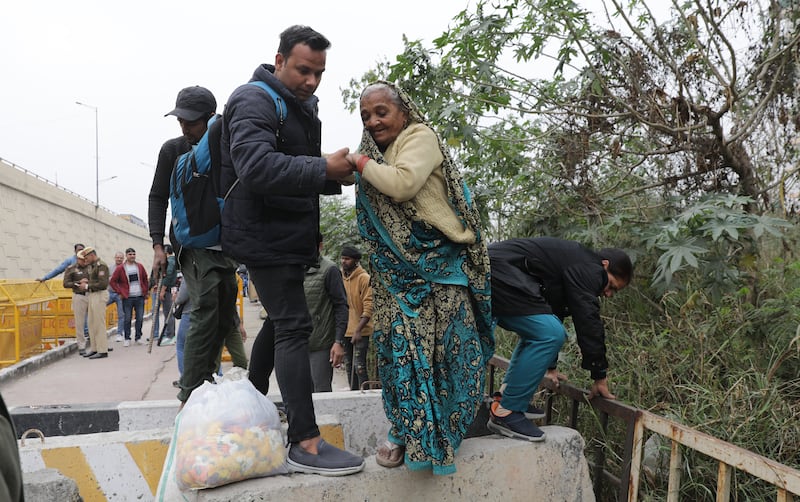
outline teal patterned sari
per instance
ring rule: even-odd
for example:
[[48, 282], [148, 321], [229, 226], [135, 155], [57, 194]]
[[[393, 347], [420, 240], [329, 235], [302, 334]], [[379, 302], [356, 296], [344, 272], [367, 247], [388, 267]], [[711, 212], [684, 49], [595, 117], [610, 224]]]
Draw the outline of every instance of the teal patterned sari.
[[[405, 464], [412, 470], [431, 469], [435, 475], [455, 473], [454, 456], [483, 398], [485, 367], [494, 350], [493, 330], [491, 321], [489, 261], [477, 211], [463, 180], [440, 140], [440, 148], [445, 160], [442, 167], [447, 186], [449, 202], [455, 213], [476, 235], [476, 242], [469, 244], [451, 242], [440, 230], [419, 218], [414, 205], [394, 202], [356, 174], [356, 203], [358, 227], [368, 253], [373, 292], [375, 329], [373, 339], [376, 348], [385, 412], [391, 424], [389, 440], [406, 448]], [[385, 163], [384, 157], [365, 129], [359, 151], [380, 163]], [[410, 121], [426, 123], [403, 91], [391, 84], [411, 111]]]

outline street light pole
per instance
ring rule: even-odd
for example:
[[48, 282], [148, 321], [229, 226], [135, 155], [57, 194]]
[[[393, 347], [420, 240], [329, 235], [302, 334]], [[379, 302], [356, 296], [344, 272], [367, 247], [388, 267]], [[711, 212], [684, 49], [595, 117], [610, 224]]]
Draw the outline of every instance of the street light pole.
[[75, 103], [81, 106], [83, 106], [94, 110], [95, 114], [95, 143], [96, 177], [96, 207], [99, 207], [99, 137], [98, 114], [98, 107], [90, 105], [77, 101]]

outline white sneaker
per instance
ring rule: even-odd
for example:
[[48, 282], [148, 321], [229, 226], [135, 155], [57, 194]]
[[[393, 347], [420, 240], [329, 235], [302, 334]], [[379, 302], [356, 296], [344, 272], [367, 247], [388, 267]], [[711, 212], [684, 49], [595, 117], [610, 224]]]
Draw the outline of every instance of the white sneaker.
[[139, 340], [135, 340], [135, 345], [143, 345], [146, 343], [144, 342], [140, 339]]
[[129, 347], [130, 345], [130, 340], [124, 340], [124, 342], [123, 346], [125, 347]]
[[118, 342], [124, 341], [124, 337], [123, 336], [118, 334], [119, 335], [116, 335], [115, 341]]

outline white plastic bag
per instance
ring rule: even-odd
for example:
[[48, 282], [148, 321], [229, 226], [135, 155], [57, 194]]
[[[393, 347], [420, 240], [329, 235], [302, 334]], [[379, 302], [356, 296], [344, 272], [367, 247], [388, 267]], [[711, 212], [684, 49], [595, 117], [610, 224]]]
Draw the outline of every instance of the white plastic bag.
[[253, 386], [248, 379], [229, 380], [227, 374], [222, 383], [214, 384], [207, 382], [192, 392], [183, 409], [176, 418], [174, 468], [176, 485], [182, 490], [209, 488], [252, 478], [287, 473], [285, 449], [281, 432], [281, 425], [276, 406]]

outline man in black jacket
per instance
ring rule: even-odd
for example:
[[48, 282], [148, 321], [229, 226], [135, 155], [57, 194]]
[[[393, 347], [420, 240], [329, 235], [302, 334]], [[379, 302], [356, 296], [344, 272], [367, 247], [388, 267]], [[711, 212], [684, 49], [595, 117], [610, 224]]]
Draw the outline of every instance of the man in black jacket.
[[618, 248], [605, 248], [595, 252], [575, 242], [548, 237], [512, 239], [488, 245], [491, 263], [492, 309], [499, 326], [518, 333], [520, 340], [514, 352], [505, 378], [502, 399], [493, 403], [487, 428], [503, 435], [534, 441], [544, 441], [544, 432], [525, 418], [525, 411], [546, 372], [550, 378], [557, 379], [555, 368], [559, 351], [567, 337], [561, 321], [571, 315], [583, 358], [582, 367], [590, 371], [594, 381], [588, 397], [600, 396], [614, 399], [608, 388], [604, 327], [600, 315], [599, 296], [610, 297], [628, 285], [632, 277], [633, 267], [629, 256]]
[[[272, 329], [262, 329], [259, 338], [273, 331], [275, 372], [287, 413], [289, 450], [287, 462], [292, 471], [330, 475], [344, 475], [360, 471], [365, 464], [362, 458], [338, 449], [322, 440], [316, 423], [312, 399], [313, 388], [309, 361], [308, 342], [312, 324], [303, 289], [305, 268], [318, 264], [319, 194], [341, 193], [337, 181], [351, 174], [352, 167], [345, 157], [349, 149], [341, 149], [325, 157], [321, 157], [321, 124], [317, 116], [317, 99], [314, 95], [325, 69], [326, 52], [331, 43], [323, 36], [306, 26], [293, 26], [282, 32], [274, 65], [263, 64], [256, 69], [251, 81], [262, 81], [278, 94], [287, 111], [285, 120], [281, 120], [274, 101], [266, 90], [255, 85], [242, 85], [233, 92], [225, 107], [222, 135], [222, 189], [229, 194], [223, 210], [222, 243], [224, 251], [245, 265], [269, 317], [266, 321]], [[251, 368], [261, 358], [270, 359], [272, 343], [261, 344], [257, 338], [251, 358]]]

